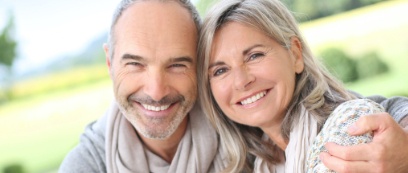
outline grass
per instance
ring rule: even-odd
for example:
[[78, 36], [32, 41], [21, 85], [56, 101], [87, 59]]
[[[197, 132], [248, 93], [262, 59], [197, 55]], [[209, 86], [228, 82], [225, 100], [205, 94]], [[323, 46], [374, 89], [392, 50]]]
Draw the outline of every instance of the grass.
[[408, 30], [408, 21], [400, 16], [408, 16], [408, 1], [400, 0], [394, 1], [386, 1], [379, 4], [358, 9], [345, 13], [305, 23], [301, 25], [301, 29], [305, 36], [305, 38], [315, 52], [320, 51], [328, 47], [334, 46], [342, 48], [349, 54], [356, 57], [368, 52], [373, 51], [378, 53], [390, 68], [389, 72], [385, 74], [351, 83], [346, 84], [347, 88], [358, 92], [364, 95], [380, 94], [385, 96], [404, 95], [408, 95], [408, 81], [406, 77], [408, 74], [407, 64], [408, 65], [408, 55], [408, 35], [406, 31]]
[[[0, 171], [6, 165], [17, 163], [23, 164], [25, 172], [45, 172], [56, 169], [68, 151], [77, 144], [80, 135], [87, 124], [101, 116], [106, 110], [113, 97], [113, 93], [109, 79], [103, 79], [98, 81], [86, 82], [83, 86], [72, 88], [63, 86], [63, 90], [52, 92], [44, 92], [40, 95], [28, 97], [0, 105]], [[391, 72], [375, 77], [348, 84], [347, 87], [365, 95], [381, 94], [386, 96], [408, 94], [408, 71], [407, 67], [408, 63], [408, 33], [408, 22], [402, 16], [408, 16], [408, 1], [388, 1], [384, 3], [338, 15], [302, 24], [301, 28], [315, 52], [329, 45], [334, 44], [343, 48], [352, 54], [358, 54], [371, 50], [377, 50], [391, 68]], [[56, 78], [62, 78], [64, 82], [75, 79], [75, 76], [85, 75], [94, 70], [89, 71], [80, 73], [66, 73], [65, 76], [43, 77], [45, 83], [58, 83]], [[21, 85], [19, 92], [38, 84], [33, 80]]]
[[109, 79], [81, 87], [50, 94], [44, 94], [40, 96], [9, 103], [0, 107], [0, 127], [1, 131], [0, 140], [0, 169], [3, 169], [5, 165], [9, 165], [15, 163], [23, 164], [25, 170], [29, 172], [42, 172], [57, 168], [62, 160], [69, 150], [77, 144], [80, 135], [87, 124], [96, 119], [103, 114], [113, 98]]
[[108, 71], [105, 64], [95, 64], [93, 65], [81, 66], [69, 69], [46, 74], [41, 76], [37, 76], [32, 78], [14, 83], [11, 92], [13, 99], [19, 99], [36, 95], [44, 93], [48, 93], [51, 91], [55, 91], [63, 89], [68, 89], [79, 85], [83, 85], [87, 83], [92, 83], [104, 79], [108, 79], [109, 77]]

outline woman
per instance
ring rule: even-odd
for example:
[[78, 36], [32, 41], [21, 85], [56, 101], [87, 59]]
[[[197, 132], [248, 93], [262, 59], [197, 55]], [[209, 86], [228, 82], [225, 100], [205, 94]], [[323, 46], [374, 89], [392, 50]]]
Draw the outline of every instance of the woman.
[[[206, 16], [200, 37], [198, 70], [200, 98], [201, 103], [209, 118], [220, 134], [221, 142], [227, 150], [229, 157], [229, 165], [225, 172], [250, 172], [254, 169], [260, 172], [300, 172], [326, 170], [318, 158], [318, 154], [324, 149], [323, 143], [332, 140], [339, 140], [340, 138], [328, 139], [328, 133], [319, 133], [329, 116], [333, 117], [324, 129], [332, 130], [345, 121], [347, 122], [341, 125], [343, 132], [337, 136], [347, 135], [344, 130], [348, 124], [354, 121], [361, 115], [382, 111], [381, 107], [375, 103], [367, 100], [355, 100], [355, 96], [347, 91], [339, 82], [326, 71], [314, 57], [300, 34], [296, 21], [286, 7], [277, 0], [227, 0], [217, 4], [210, 10]], [[366, 134], [361, 142], [369, 142], [370, 135]], [[349, 117], [355, 113], [356, 117]]]

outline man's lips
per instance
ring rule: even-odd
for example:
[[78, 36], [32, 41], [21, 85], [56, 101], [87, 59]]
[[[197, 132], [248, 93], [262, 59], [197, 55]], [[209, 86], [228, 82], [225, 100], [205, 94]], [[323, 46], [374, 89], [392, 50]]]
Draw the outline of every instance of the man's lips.
[[159, 112], [157, 111], [163, 111], [168, 109], [169, 108], [171, 104], [164, 105], [158, 106], [146, 104], [142, 104], [141, 102], [141, 105], [147, 110]]
[[158, 105], [154, 105], [142, 103], [135, 101], [133, 102], [139, 107], [142, 114], [147, 117], [154, 118], [163, 118], [173, 114], [174, 110], [175, 109], [178, 102], [175, 102], [170, 104]]

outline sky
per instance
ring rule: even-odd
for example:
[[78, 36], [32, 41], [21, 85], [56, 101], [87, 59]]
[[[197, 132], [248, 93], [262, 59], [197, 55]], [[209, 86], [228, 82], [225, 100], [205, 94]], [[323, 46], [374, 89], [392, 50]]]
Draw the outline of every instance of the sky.
[[119, 0], [0, 0], [0, 28], [3, 29], [11, 12], [14, 17], [15, 37], [18, 42], [18, 57], [13, 68], [13, 72], [18, 75], [25, 73], [32, 69], [40, 67], [46, 62], [59, 57], [67, 55], [74, 55], [80, 52], [91, 42], [95, 39], [108, 32], [112, 16], [116, 6]]

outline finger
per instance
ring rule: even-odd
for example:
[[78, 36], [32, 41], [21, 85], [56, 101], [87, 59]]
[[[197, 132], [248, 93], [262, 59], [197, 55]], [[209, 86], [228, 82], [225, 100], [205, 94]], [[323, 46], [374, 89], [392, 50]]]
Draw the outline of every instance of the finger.
[[388, 113], [378, 113], [376, 114], [372, 114], [367, 116], [363, 116], [361, 117], [353, 124], [348, 128], [348, 133], [351, 135], [359, 135], [370, 132], [375, 131], [381, 131], [385, 129], [392, 118]]
[[329, 154], [325, 152], [323, 152], [319, 155], [321, 160], [326, 167], [338, 173], [359, 173], [372, 172], [369, 164], [367, 162], [361, 161], [356, 161], [352, 162], [343, 160]]
[[370, 144], [364, 144], [366, 143], [350, 146], [343, 146], [330, 142], [329, 142], [325, 144], [325, 148], [327, 149], [329, 154], [340, 159], [347, 161], [365, 161], [370, 160], [373, 156], [372, 157], [373, 152], [372, 152], [368, 149], [373, 148], [368, 146]]
[[399, 124], [404, 128], [406, 128], [404, 129], [408, 128], [408, 116], [404, 116], [406, 117], [402, 119]]

